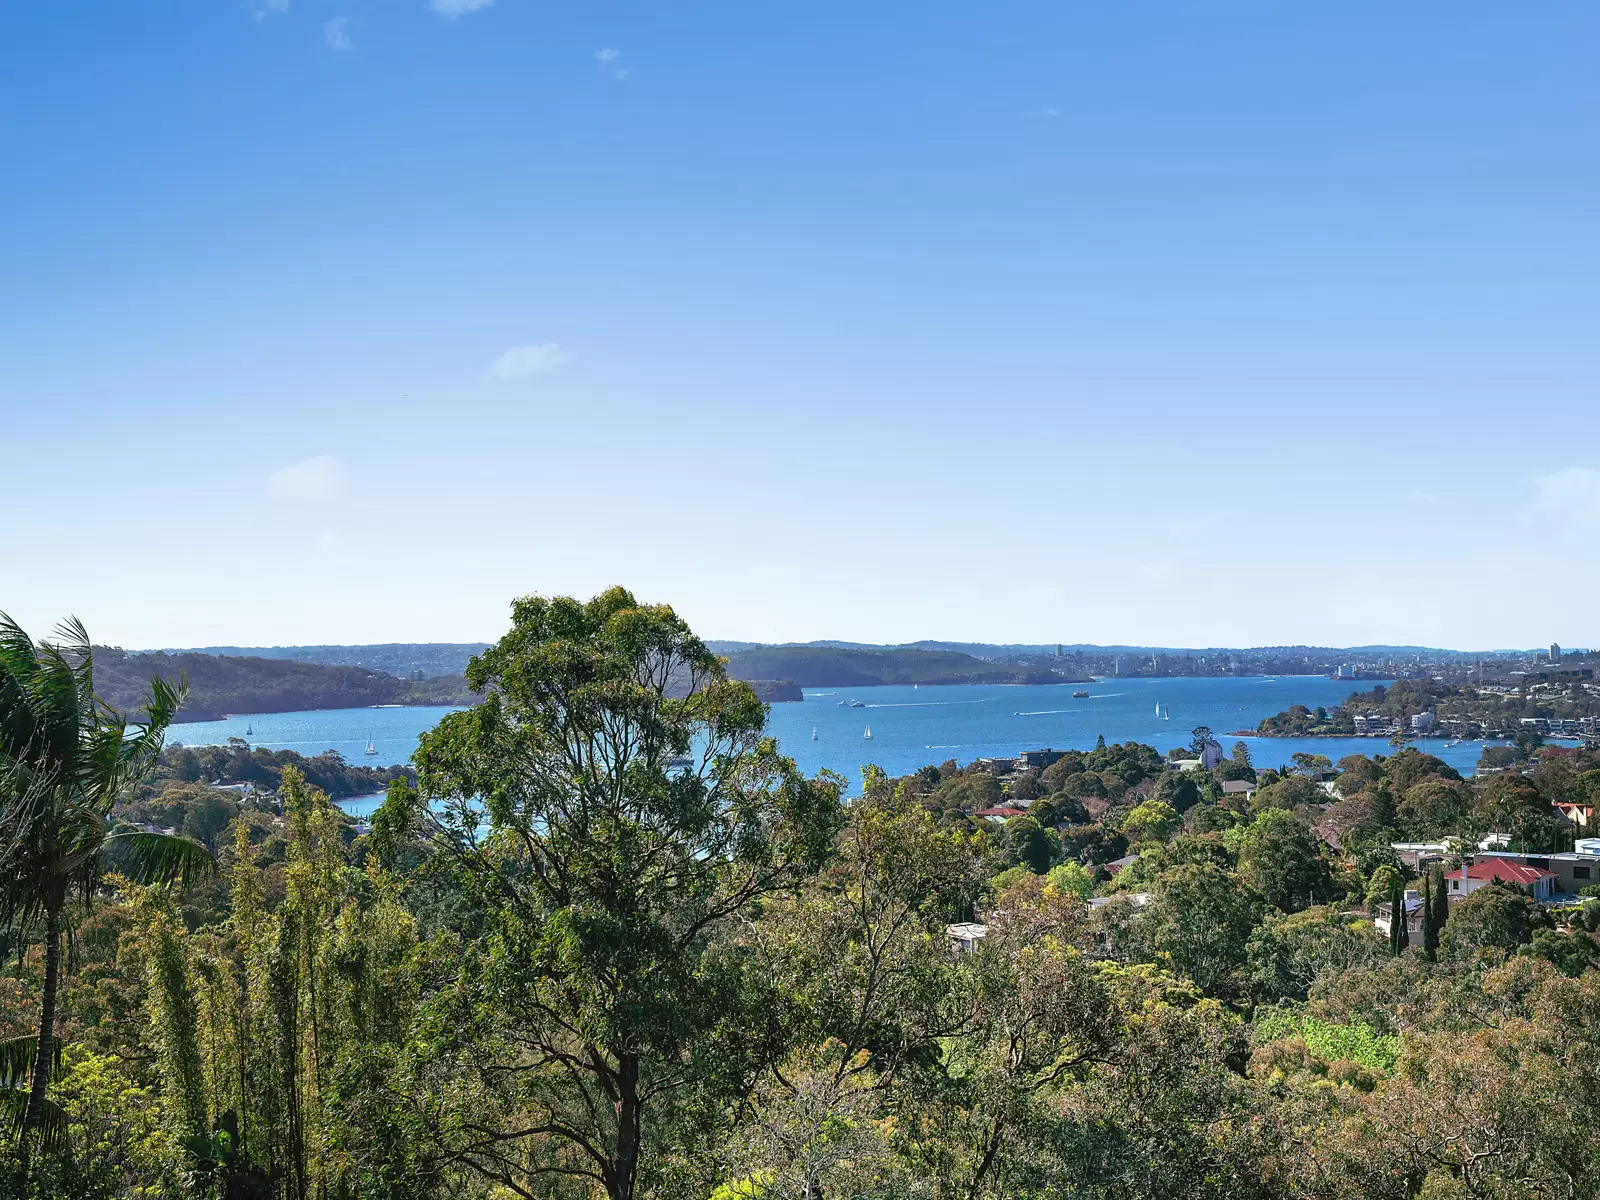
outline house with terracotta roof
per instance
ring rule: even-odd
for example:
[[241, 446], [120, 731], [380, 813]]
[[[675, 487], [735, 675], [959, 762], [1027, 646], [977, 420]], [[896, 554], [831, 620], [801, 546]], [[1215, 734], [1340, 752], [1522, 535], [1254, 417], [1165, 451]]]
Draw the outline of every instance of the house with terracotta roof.
[[1023, 815], [1025, 809], [1009, 806], [995, 806], [979, 810], [974, 815], [978, 817], [1003, 822], [1015, 816]]
[[1592, 825], [1595, 811], [1594, 805], [1587, 803], [1559, 801], [1552, 805], [1558, 811], [1570, 822], [1575, 825], [1588, 828]]
[[1584, 887], [1600, 882], [1600, 853], [1586, 851], [1538, 854], [1515, 852], [1495, 847], [1487, 847], [1489, 853], [1477, 857], [1496, 859], [1554, 873], [1553, 898], [1558, 900], [1563, 896], [1576, 897]]
[[1514, 860], [1494, 857], [1480, 857], [1446, 876], [1451, 897], [1467, 895], [1494, 882], [1519, 887], [1528, 891], [1535, 900], [1549, 901], [1555, 890], [1556, 875], [1549, 870]]

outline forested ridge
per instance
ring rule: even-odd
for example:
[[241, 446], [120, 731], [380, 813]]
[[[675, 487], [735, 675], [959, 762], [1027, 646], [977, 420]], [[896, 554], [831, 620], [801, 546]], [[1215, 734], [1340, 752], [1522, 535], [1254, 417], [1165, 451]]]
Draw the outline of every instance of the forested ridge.
[[[1600, 1193], [1600, 898], [1553, 906], [1501, 882], [1452, 896], [1443, 881], [1489, 830], [1544, 852], [1571, 847], [1572, 831], [1551, 804], [1600, 794], [1600, 756], [1528, 750], [1509, 770], [1469, 780], [1417, 750], [1256, 767], [1241, 743], [1210, 770], [1176, 769], [1149, 746], [1101, 744], [1022, 771], [945, 761], [896, 780], [871, 769], [849, 802], [837, 777], [803, 777], [764, 734], [765, 708], [672, 612], [615, 589], [589, 601], [516, 601], [511, 631], [471, 665], [474, 707], [445, 716], [366, 828], [344, 819], [326, 793], [368, 782], [346, 764], [229, 747], [158, 749], [179, 698], [157, 687], [151, 728], [131, 731], [88, 702], [90, 665], [15, 636], [0, 639], [0, 916], [10, 949], [0, 970], [0, 1092], [12, 1115], [0, 1195], [370, 1200], [914, 1198], [1562, 1198]], [[1372, 922], [1410, 890], [1423, 898], [1418, 934]], [[1407, 865], [1390, 843], [1431, 840], [1446, 848], [1436, 866]], [[1195, 748], [1217, 759], [1209, 730], [1195, 730]]]
[[135, 714], [154, 677], [175, 683], [181, 672], [190, 688], [179, 719], [189, 721], [217, 719], [230, 714], [299, 711], [391, 704], [470, 704], [475, 698], [459, 676], [406, 681], [383, 671], [355, 666], [335, 666], [278, 659], [222, 656], [196, 653], [132, 653], [102, 646], [96, 650], [96, 684], [103, 698], [116, 709]]
[[955, 651], [900, 648], [854, 649], [820, 646], [780, 646], [737, 650], [727, 655], [729, 672], [736, 678], [792, 680], [801, 687], [862, 686], [901, 684], [1061, 683], [1077, 679], [1049, 671], [994, 663]]

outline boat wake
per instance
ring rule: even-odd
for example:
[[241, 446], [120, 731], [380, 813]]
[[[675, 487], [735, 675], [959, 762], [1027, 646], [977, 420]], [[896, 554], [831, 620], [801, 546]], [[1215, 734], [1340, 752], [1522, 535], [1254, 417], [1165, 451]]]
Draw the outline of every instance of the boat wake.
[[950, 701], [916, 702], [871, 703], [864, 706], [867, 708], [918, 707], [930, 707], [968, 705], [994, 702], [995, 697], [986, 697], [981, 699]]

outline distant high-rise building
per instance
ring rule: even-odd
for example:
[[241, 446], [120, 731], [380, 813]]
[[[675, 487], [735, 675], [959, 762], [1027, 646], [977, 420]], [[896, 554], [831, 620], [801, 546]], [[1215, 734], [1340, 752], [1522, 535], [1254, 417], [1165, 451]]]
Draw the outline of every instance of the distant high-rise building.
[[1549, 652], [1549, 658], [1552, 663], [1560, 661], [1561, 655], [1561, 647], [1556, 643], [1552, 643]]
[[1063, 648], [1061, 644], [1056, 644], [1055, 657], [1059, 660], [1063, 655]]

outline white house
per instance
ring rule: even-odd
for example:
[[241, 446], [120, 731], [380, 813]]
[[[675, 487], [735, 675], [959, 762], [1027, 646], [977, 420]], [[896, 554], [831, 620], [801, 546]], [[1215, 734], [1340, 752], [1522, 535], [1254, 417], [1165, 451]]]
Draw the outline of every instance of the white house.
[[[1414, 942], [1421, 940], [1422, 932], [1423, 902], [1420, 891], [1409, 889], [1404, 892], [1403, 904], [1408, 934]], [[1392, 920], [1392, 902], [1384, 902], [1379, 904], [1377, 914], [1373, 919], [1373, 923], [1384, 936], [1390, 935]]]
[[953, 950], [958, 954], [974, 952], [987, 934], [988, 926], [982, 923], [956, 923], [947, 926], [947, 934], [951, 940]]

